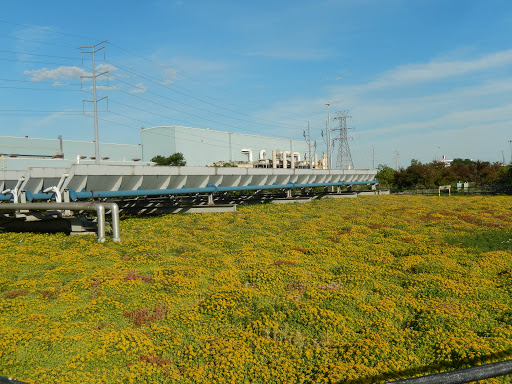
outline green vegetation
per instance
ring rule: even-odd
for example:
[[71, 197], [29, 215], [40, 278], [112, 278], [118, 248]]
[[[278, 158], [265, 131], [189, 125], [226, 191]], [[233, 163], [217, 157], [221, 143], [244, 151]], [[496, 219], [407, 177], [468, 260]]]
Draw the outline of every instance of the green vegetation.
[[[512, 199], [507, 197], [429, 197], [380, 195], [347, 199], [327, 199], [305, 204], [247, 206], [233, 213], [192, 215], [170, 215], [152, 218], [127, 218], [121, 221], [121, 243], [98, 244], [95, 237], [24, 233], [0, 233], [0, 374], [35, 384], [98, 382], [107, 383], [321, 383], [370, 384], [512, 358]], [[491, 382], [510, 383], [510, 378], [502, 377]]]
[[494, 185], [498, 184], [503, 185], [512, 185], [512, 172], [509, 166], [504, 166], [500, 163], [493, 163], [478, 161], [473, 161], [469, 159], [454, 159], [451, 165], [447, 166], [442, 162], [435, 161], [431, 163], [423, 164], [414, 158], [409, 167], [395, 170], [385, 165], [379, 165], [376, 177], [379, 181], [381, 185], [390, 188], [404, 189], [421, 188], [435, 188], [441, 185], [454, 185], [458, 182], [471, 182], [477, 186]]
[[183, 154], [179, 152], [178, 152], [166, 157], [159, 155], [158, 155], [152, 158], [151, 161], [161, 166], [184, 166], [186, 165], [186, 161]]

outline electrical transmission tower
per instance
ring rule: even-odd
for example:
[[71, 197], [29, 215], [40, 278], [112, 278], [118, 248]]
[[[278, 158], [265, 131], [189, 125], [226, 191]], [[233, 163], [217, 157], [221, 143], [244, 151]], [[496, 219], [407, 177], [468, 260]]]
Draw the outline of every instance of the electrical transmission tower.
[[[305, 130], [304, 132], [303, 130], [303, 134], [306, 141], [308, 145], [308, 150], [309, 154], [308, 158], [309, 162], [309, 167], [310, 169], [313, 168], [313, 162], [311, 153], [311, 149], [313, 146], [313, 152], [317, 151], [316, 150], [316, 141], [312, 142], [311, 140], [310, 127], [309, 120], [308, 122], [308, 126], [307, 135]], [[316, 169], [316, 164], [314, 166]]]
[[339, 136], [333, 139], [339, 141], [337, 164], [337, 169], [349, 169], [354, 168], [348, 141], [348, 135], [347, 130], [351, 128], [347, 128], [347, 118], [352, 117], [347, 115], [348, 111], [341, 112], [337, 112], [337, 116], [333, 119], [338, 122], [338, 128], [332, 131], [339, 131]]
[[106, 40], [91, 46], [86, 46], [80, 47], [81, 49], [88, 48], [91, 50], [89, 51], [82, 51], [82, 54], [87, 53], [92, 55], [92, 75], [88, 76], [83, 76], [80, 78], [91, 78], [93, 83], [93, 100], [83, 100], [83, 102], [89, 102], [93, 103], [94, 111], [94, 117], [95, 151], [95, 164], [100, 164], [99, 142], [98, 127], [98, 123], [97, 102], [103, 99], [105, 99], [108, 97], [104, 97], [98, 100], [96, 94], [96, 78], [105, 74], [109, 72], [107, 71], [103, 72], [99, 74], [96, 74], [95, 57], [95, 53], [105, 48], [103, 45], [101, 48], [96, 49], [96, 47], [103, 44], [107, 42]]

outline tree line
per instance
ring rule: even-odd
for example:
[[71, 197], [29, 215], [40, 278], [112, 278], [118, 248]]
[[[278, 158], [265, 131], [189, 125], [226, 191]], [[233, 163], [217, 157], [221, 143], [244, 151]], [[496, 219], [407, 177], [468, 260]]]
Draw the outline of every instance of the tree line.
[[444, 162], [436, 161], [424, 164], [417, 160], [413, 159], [408, 167], [395, 170], [386, 165], [379, 165], [376, 177], [380, 185], [387, 188], [400, 189], [436, 188], [442, 185], [450, 185], [454, 186], [459, 182], [469, 182], [476, 186], [506, 185], [508, 186], [512, 185], [512, 169], [511, 165], [504, 165], [498, 162], [492, 163], [484, 161], [475, 161], [468, 159], [464, 159], [456, 158], [448, 167]]

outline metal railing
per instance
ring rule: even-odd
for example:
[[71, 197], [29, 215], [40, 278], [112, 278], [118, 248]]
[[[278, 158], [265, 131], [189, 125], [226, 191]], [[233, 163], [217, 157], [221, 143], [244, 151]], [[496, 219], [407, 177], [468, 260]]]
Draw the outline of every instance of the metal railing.
[[[508, 195], [512, 194], [512, 185], [491, 185], [489, 186], [480, 186], [476, 187], [462, 188], [452, 187], [450, 194], [453, 196], [484, 195]], [[437, 187], [435, 188], [420, 188], [398, 189], [391, 189], [391, 193], [394, 194], [421, 195], [428, 196], [435, 196], [439, 195], [439, 188]], [[442, 190], [441, 195], [445, 195], [448, 196], [448, 192]]]
[[481, 380], [503, 376], [512, 374], [512, 360], [508, 360], [500, 362], [477, 366], [446, 372], [439, 373], [413, 378], [389, 382], [386, 384], [460, 384], [473, 382]]
[[9, 203], [0, 205], [0, 211], [10, 210], [11, 211], [34, 211], [32, 210], [47, 211], [67, 210], [74, 211], [96, 211], [97, 215], [97, 234], [98, 242], [105, 242], [105, 213], [108, 208], [110, 210], [112, 218], [112, 233], [114, 242], [120, 242], [119, 209], [117, 203], [74, 202], [71, 203]]

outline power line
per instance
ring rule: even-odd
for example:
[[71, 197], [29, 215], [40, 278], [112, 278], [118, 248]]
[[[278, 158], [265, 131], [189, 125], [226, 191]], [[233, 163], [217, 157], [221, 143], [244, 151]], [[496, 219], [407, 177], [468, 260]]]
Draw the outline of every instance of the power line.
[[[110, 99], [110, 101], [116, 104], [119, 104], [131, 109], [132, 110], [136, 110], [153, 115], [161, 117], [172, 120], [178, 121], [185, 124], [190, 125], [195, 125], [183, 120], [153, 112], [145, 110], [141, 108], [133, 106], [117, 101], [114, 99]], [[151, 123], [150, 123], [152, 125], [156, 125]]]
[[5, 58], [0, 58], [1, 61], [17, 62], [26, 63], [54, 65], [69, 66], [75, 66], [80, 67], [83, 65], [79, 64], [58, 63], [53, 62], [35, 61], [29, 60], [11, 59]]
[[20, 116], [31, 117], [26, 115], [29, 113], [33, 116], [46, 115], [49, 113], [58, 113], [59, 115], [78, 116], [83, 114], [83, 112], [81, 111], [72, 112], [62, 111], [25, 111], [21, 112], [17, 111], [13, 112], [4, 112], [0, 110], [0, 115], [5, 116]]
[[46, 113], [50, 113], [69, 112], [73, 112], [82, 113], [83, 111], [63, 110], [42, 110], [22, 109], [0, 109], [0, 112], [31, 112]]
[[244, 129], [230, 124], [224, 123], [211, 119], [207, 118], [194, 114], [181, 110], [174, 108], [164, 104], [153, 101], [136, 94], [132, 94], [128, 92], [121, 89], [117, 89], [121, 92], [126, 94], [140, 99], [145, 101], [162, 107], [171, 110], [181, 113], [206, 121], [223, 126], [228, 127], [239, 130], [244, 130], [249, 131], [251, 130]]
[[[169, 87], [159, 82], [155, 82], [147, 77], [157, 78], [150, 75], [141, 76], [125, 67], [124, 70], [168, 89], [195, 100], [239, 115], [266, 122], [266, 125], [281, 127], [300, 128], [300, 126], [271, 120], [253, 116], [239, 111], [206, 101], [198, 97], [177, 90]], [[169, 69], [191, 80], [218, 90], [225, 91], [224, 89], [214, 86], [207, 82], [200, 81], [186, 74], [182, 71], [178, 71], [172, 68], [154, 61], [124, 48], [116, 44], [108, 42], [108, 44], [118, 49], [151, 63], [157, 63], [161, 68]], [[42, 31], [46, 33], [50, 33], [90, 40], [92, 37], [85, 37], [80, 35], [53, 30], [46, 28], [40, 28], [25, 24], [12, 22], [5, 20], [0, 20], [0, 23], [8, 24]], [[4, 36], [13, 39], [51, 45], [75, 49], [76, 48], [47, 42], [9, 36]], [[39, 56], [61, 58], [68, 58], [70, 57], [45, 55], [30, 53], [2, 50], [0, 52], [6, 52]], [[253, 124], [258, 123], [250, 121], [234, 118], [217, 113], [215, 114]], [[32, 63], [48, 64], [55, 65], [60, 65], [59, 63], [37, 62], [32, 61]], [[118, 64], [110, 63], [121, 68], [124, 66]], [[211, 114], [216, 112], [208, 111]]]
[[[129, 92], [117, 88], [117, 90], [130, 96], [133, 96], [159, 106], [203, 120], [216, 124], [238, 130], [250, 132], [256, 134], [260, 132], [258, 131], [222, 122], [204, 117], [200, 115], [188, 112], [159, 103]], [[167, 96], [162, 95], [152, 91], [147, 91], [145, 92], [179, 104], [195, 109], [226, 118], [235, 120], [246, 123], [257, 124], [257, 123], [219, 113], [198, 106], [183, 102]], [[137, 89], [137, 85], [116, 78], [116, 81]], [[181, 121], [187, 124], [192, 124], [183, 120], [175, 119]], [[117, 63], [109, 62], [111, 64], [117, 66]]]
[[[106, 60], [104, 61], [108, 63], [123, 69], [123, 70], [141, 78], [159, 86], [167, 89], [171, 91], [190, 98], [208, 105], [228, 111], [234, 113], [254, 119], [254, 117], [250, 115], [228, 108], [221, 106], [217, 104], [206, 101], [199, 98], [180, 91], [172, 88], [158, 81], [155, 81], [150, 78], [156, 79], [156, 77], [150, 75], [144, 74], [140, 74], [121, 65], [117, 63]], [[255, 119], [272, 123], [277, 126], [281, 127], [283, 126], [287, 126], [291, 128], [298, 128], [299, 126], [290, 124], [275, 122], [275, 121], [258, 118]], [[238, 119], [238, 118], [231, 117], [231, 118], [242, 121], [247, 122], [247, 120]], [[204, 110], [210, 113], [213, 113], [208, 110]], [[257, 124], [255, 123], [251, 122], [251, 124]], [[185, 103], [181, 104], [189, 105]], [[194, 107], [200, 109], [202, 108], [196, 107]]]
[[[243, 122], [252, 124], [256, 124], [256, 123], [230, 116], [229, 116], [213, 111], [184, 102], [150, 91], [145, 92], [168, 100], [169, 100], [179, 104], [199, 110], [209, 113], [214, 114], [218, 116]], [[244, 130], [250, 132], [256, 132], [258, 131], [251, 130], [246, 128], [236, 127], [224, 124], [224, 125], [239, 129], [240, 130]], [[137, 88], [137, 85], [131, 84], [127, 82], [117, 79], [115, 80], [132, 87]], [[176, 109], [176, 111], [183, 113], [189, 113]], [[197, 115], [192, 115], [196, 117], [201, 118], [201, 116]], [[131, 95], [134, 94], [127, 92]]]
[[[13, 82], [28, 83], [47, 84], [55, 84], [55, 81], [51, 82], [41, 81], [25, 80], [9, 79], [4, 78], [0, 78], [0, 81]], [[76, 85], [80, 85], [80, 83], [61, 83], [58, 85], [62, 86], [66, 85], [71, 85], [75, 86]]]
[[0, 52], [7, 53], [12, 53], [22, 55], [34, 56], [43, 57], [58, 58], [67, 59], [76, 60], [76, 57], [62, 56], [49, 55], [32, 53], [15, 51], [5, 50], [0, 50]]
[[[175, 69], [165, 65], [157, 63], [152, 60], [138, 54], [125, 49], [113, 43], [108, 43], [111, 45], [125, 52], [151, 63], [156, 64], [161, 67], [165, 69], [171, 70], [185, 77], [190, 80], [197, 82], [197, 83], [206, 85], [217, 90], [223, 91], [225, 93], [230, 93], [223, 89], [212, 85], [207, 82], [204, 82], [187, 75], [182, 71], [178, 71]], [[255, 118], [259, 120], [281, 125], [288, 126], [292, 128], [298, 128], [299, 126], [291, 124], [284, 123], [252, 116], [241, 112], [220, 106], [216, 107], [222, 108], [241, 115], [247, 116], [251, 118]], [[210, 98], [215, 99], [209, 96], [206, 96]], [[185, 89], [187, 88], [181, 87]], [[236, 104], [233, 105], [237, 106]]]
[[[97, 40], [91, 37], [86, 37], [79, 35], [64, 32], [53, 30], [49, 30], [49, 28], [42, 28], [31, 25], [16, 23], [4, 20], [0, 20], [0, 23], [13, 25], [18, 26], [20, 26], [26, 28], [34, 29], [46, 32], [63, 35], [65, 36], [76, 37], [83, 39], [90, 40]], [[77, 47], [72, 47], [75, 48]]]
[[[54, 33], [62, 35], [82, 38], [86, 38], [84, 37], [79, 35], [61, 32], [52, 30], [53, 31], [48, 31], [48, 29], [42, 28], [37, 28], [29, 25], [17, 23], [9, 22], [4, 20], [0, 20], [0, 23], [9, 24], [19, 26], [26, 28], [36, 29], [41, 31]], [[35, 56], [39, 56], [61, 58], [74, 59], [69, 57], [63, 57], [48, 55], [37, 54], [4, 50], [0, 50], [0, 52], [3, 52], [32, 55]], [[45, 42], [3, 35], [5, 37], [13, 39], [34, 42], [44, 44], [48, 44], [58, 46], [62, 46], [55, 44]], [[140, 58], [143, 58], [151, 63], [152, 61], [145, 58], [137, 55], [115, 44], [109, 43], [111, 45], [119, 49], [136, 56]], [[41, 62], [30, 61], [30, 62], [44, 64], [59, 65], [59, 63], [55, 63]], [[170, 69], [176, 72], [179, 72], [165, 65], [159, 64], [162, 68]], [[135, 75], [141, 77], [134, 72], [132, 72], [125, 67], [124, 68], [125, 70], [130, 72]], [[188, 78], [194, 80], [181, 72], [179, 73]], [[13, 60], [14, 61], [29, 62], [29, 61]], [[117, 64], [113, 64], [122, 68], [123, 66]], [[197, 98], [195, 100], [203, 101]], [[151, 81], [150, 78], [146, 80]], [[163, 84], [155, 83], [161, 85]], [[186, 95], [192, 97], [194, 96]], [[216, 106], [222, 108], [224, 107]], [[87, 38], [89, 40], [91, 38]], [[185, 95], [187, 94], [181, 93]]]
[[[151, 75], [138, 73], [120, 64], [113, 62], [105, 61], [104, 62], [114, 65], [123, 70], [133, 75], [183, 96], [218, 109], [224, 110], [236, 115], [248, 117], [250, 120], [224, 114], [201, 107], [195, 104], [188, 103], [150, 91], [146, 92], [150, 94], [209, 114], [213, 114], [228, 119], [236, 120], [245, 124], [258, 124], [257, 120], [265, 122], [265, 126], [285, 128], [287, 127], [296, 128], [299, 126], [256, 117], [209, 101], [189, 93], [178, 90], [179, 86], [175, 85], [171, 87], [163, 84], [161, 79]], [[198, 119], [234, 129], [250, 132], [258, 133], [259, 131], [249, 129], [239, 126], [218, 121], [196, 114], [180, 110], [124, 91], [121, 89], [118, 90], [130, 96], [134, 96], [149, 103], [163, 107]], [[0, 50], [3, 53], [62, 59], [75, 59], [72, 57], [45, 54], [41, 54], [30, 52], [21, 52], [13, 50]], [[26, 60], [6, 58], [0, 58], [0, 60], [24, 63], [69, 66], [74, 64], [33, 60]], [[51, 30], [0, 20], [0, 23], [15, 25], [51, 33], [74, 37], [85, 38], [82, 36]], [[10, 39], [69, 48], [76, 48], [58, 44], [7, 35], [0, 35]], [[64, 91], [76, 91], [57, 88], [46, 89], [42, 88], [18, 87], [0, 87], [6, 89]], [[179, 72], [167, 66], [159, 64], [161, 67], [175, 71], [176, 73], [194, 81], [205, 84], [213, 88], [217, 88], [207, 83], [196, 80], [180, 71]], [[109, 44], [119, 49], [154, 63], [154, 61], [144, 58], [114, 44], [110, 43]], [[138, 87], [128, 83], [116, 78], [116, 81], [135, 87]], [[183, 122], [192, 125], [196, 125], [182, 120], [173, 118], [174, 120]], [[83, 65], [77, 64], [77, 67], [84, 68]], [[16, 80], [8, 79], [3, 81], [18, 81]], [[147, 111], [143, 111], [146, 113], [157, 114]]]
[[[103, 118], [98, 118], [98, 120], [129, 128], [133, 129], [137, 127], [135, 127]], [[216, 147], [230, 148], [229, 145], [225, 145], [225, 141], [218, 139], [210, 139], [208, 140], [217, 142], [221, 144], [216, 144], [215, 143]], [[197, 144], [199, 140], [188, 139], [179, 137], [174, 140], [180, 141], [184, 141], [193, 143]], [[151, 134], [172, 138], [175, 136], [159, 132], [151, 131]], [[123, 117], [152, 125], [154, 124], [136, 119], [130, 117], [122, 114], [114, 113]], [[191, 133], [185, 132], [181, 132], [185, 135], [201, 138], [205, 138], [199, 135], [195, 135]], [[85, 116], [93, 117], [89, 115]]]
[[50, 88], [44, 88], [26, 87], [22, 87], [4, 86], [0, 86], [0, 89], [14, 89], [23, 90], [42, 91], [51, 91], [70, 92], [82, 92], [82, 90], [78, 89], [70, 89]]
[[8, 35], [3, 35], [3, 33], [0, 37], [8, 38], [11, 39], [15, 40], [31, 42], [39, 44], [57, 46], [55, 47], [67, 48], [71, 48], [76, 49], [76, 47], [67, 46], [53, 43], [35, 40], [17, 37], [13, 37]]

